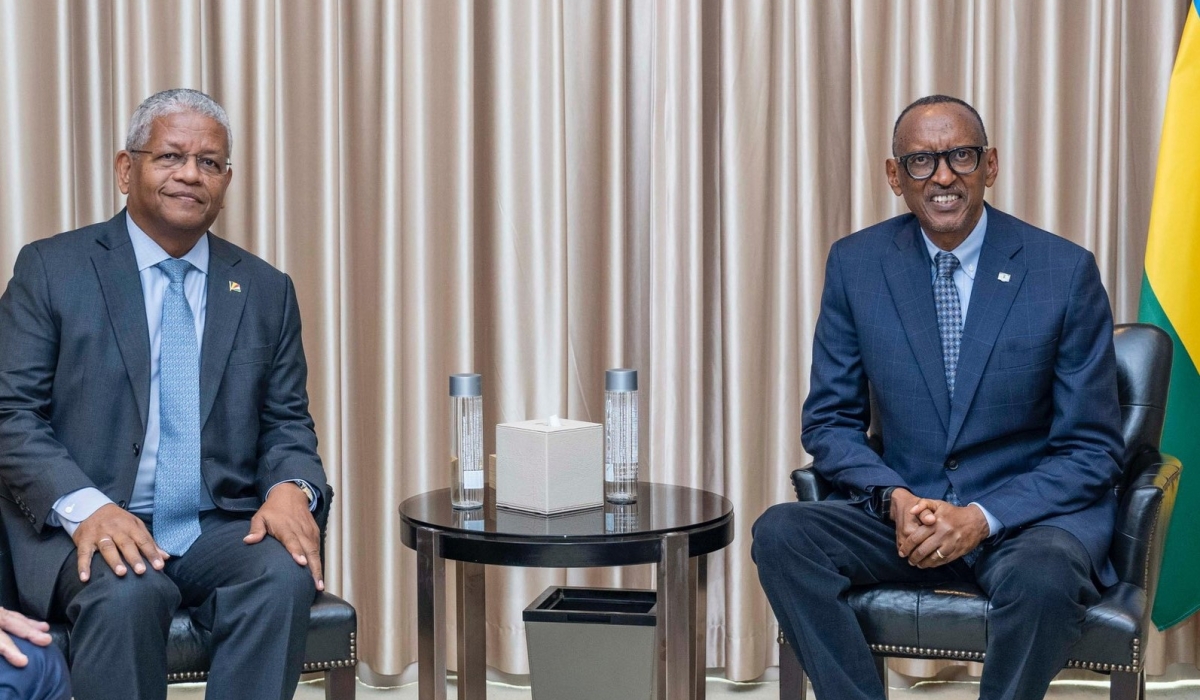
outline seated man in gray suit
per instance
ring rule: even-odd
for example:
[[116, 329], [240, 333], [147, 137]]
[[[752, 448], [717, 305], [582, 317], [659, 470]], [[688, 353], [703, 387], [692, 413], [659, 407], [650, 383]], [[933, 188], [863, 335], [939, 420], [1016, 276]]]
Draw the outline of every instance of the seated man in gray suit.
[[126, 147], [116, 155], [114, 170], [128, 206], [111, 220], [31, 243], [22, 249], [0, 307], [0, 514], [8, 531], [21, 605], [33, 615], [70, 623], [72, 684], [79, 700], [166, 698], [166, 643], [172, 614], [183, 604], [198, 623], [212, 633], [209, 698], [288, 698], [294, 693], [302, 662], [310, 605], [323, 585], [316, 520], [326, 482], [308, 403], [298, 307], [291, 279], [258, 258], [207, 231], [219, 214], [230, 179], [231, 132], [225, 110], [205, 94], [192, 90], [168, 90], [144, 100], [131, 118]]
[[17, 612], [0, 608], [0, 669], [0, 698], [19, 700], [70, 700], [71, 692], [67, 667], [60, 651], [52, 643], [46, 623], [32, 620]]

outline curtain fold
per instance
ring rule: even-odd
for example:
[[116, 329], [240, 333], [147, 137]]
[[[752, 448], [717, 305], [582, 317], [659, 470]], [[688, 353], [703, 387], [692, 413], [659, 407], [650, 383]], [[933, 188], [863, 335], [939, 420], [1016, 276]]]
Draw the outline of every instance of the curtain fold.
[[[399, 674], [416, 659], [414, 556], [398, 543], [398, 504], [410, 495], [448, 485], [446, 376], [463, 370], [483, 373], [487, 424], [550, 415], [602, 422], [603, 369], [626, 365], [640, 370], [643, 478], [719, 491], [735, 503], [735, 541], [709, 560], [707, 660], [734, 680], [752, 679], [777, 662], [776, 627], [749, 556], [752, 522], [768, 505], [793, 498], [786, 475], [808, 461], [798, 438], [826, 252], [834, 239], [905, 210], [883, 177], [894, 118], [911, 99], [938, 91], [960, 96], [979, 108], [1001, 164], [990, 202], [1094, 251], [1119, 322], [1135, 319], [1163, 104], [1187, 3], [914, 0], [826, 2], [775, 0], [494, 0], [179, 0], [0, 2], [0, 267], [9, 271], [23, 243], [111, 216], [122, 204], [111, 170], [132, 110], [148, 94], [169, 87], [199, 87], [224, 104], [234, 125], [233, 184], [215, 231], [274, 263], [294, 277], [302, 309], [313, 412], [336, 501], [328, 541], [327, 582], [359, 608], [359, 655], [377, 677]], [[488, 664], [508, 673], [527, 672], [520, 610], [549, 584], [653, 587], [651, 566], [617, 570], [488, 569]], [[1194, 619], [1148, 642], [1148, 671], [1161, 674], [1172, 662], [1200, 665], [1200, 627]], [[911, 676], [932, 675], [946, 663], [904, 661], [892, 666]]]

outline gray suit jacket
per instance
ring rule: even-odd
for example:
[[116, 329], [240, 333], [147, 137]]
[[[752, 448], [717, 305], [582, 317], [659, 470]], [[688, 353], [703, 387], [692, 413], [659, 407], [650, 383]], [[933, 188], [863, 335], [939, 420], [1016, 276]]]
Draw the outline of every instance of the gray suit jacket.
[[[61, 528], [45, 525], [56, 499], [80, 488], [95, 486], [123, 508], [131, 498], [146, 426], [150, 380], [150, 341], [139, 274], [123, 211], [109, 221], [34, 242], [20, 250], [13, 277], [0, 301], [0, 514], [8, 533], [22, 606], [39, 618], [47, 615], [57, 574], [75, 545]], [[291, 279], [262, 260], [209, 233], [210, 259], [200, 377], [202, 479], [218, 509], [251, 513], [260, 506], [270, 485], [289, 479], [304, 479], [321, 492], [326, 484], [306, 394], [307, 369], [302, 346], [299, 312]]]

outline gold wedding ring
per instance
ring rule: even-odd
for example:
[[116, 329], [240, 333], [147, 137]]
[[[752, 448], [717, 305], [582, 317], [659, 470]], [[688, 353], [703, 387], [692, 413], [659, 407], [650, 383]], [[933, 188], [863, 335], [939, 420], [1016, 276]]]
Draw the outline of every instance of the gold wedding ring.
[[940, 552], [940, 548], [936, 548], [935, 550], [935, 554], [938, 558], [938, 559], [942, 560], [946, 559], [946, 556]]
[[112, 538], [108, 537], [104, 537], [97, 541], [97, 545], [98, 545], [106, 541], [111, 542], [113, 542]]

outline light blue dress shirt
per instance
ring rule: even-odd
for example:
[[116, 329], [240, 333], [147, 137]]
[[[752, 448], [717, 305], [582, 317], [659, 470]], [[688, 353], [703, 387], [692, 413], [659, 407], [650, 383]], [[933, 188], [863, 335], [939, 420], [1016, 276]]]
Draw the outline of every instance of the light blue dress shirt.
[[[128, 510], [135, 513], [153, 514], [154, 478], [160, 441], [160, 394], [161, 322], [163, 302], [170, 281], [165, 272], [155, 266], [171, 257], [126, 214], [127, 226], [137, 262], [143, 294], [150, 341], [150, 385], [146, 435], [143, 442], [135, 483]], [[193, 265], [184, 278], [184, 291], [195, 320], [198, 349], [202, 349], [206, 313], [209, 242], [206, 233], [183, 258]], [[60, 524], [71, 536], [80, 523], [101, 507], [113, 502], [95, 487], [88, 487], [68, 494], [56, 501], [47, 522], [52, 525]], [[215, 505], [206, 489], [201, 489], [200, 511], [214, 509]], [[309, 505], [315, 508], [319, 498]]]
[[[959, 295], [962, 322], [965, 326], [974, 281], [985, 236], [988, 217], [985, 208], [979, 221], [969, 235], [951, 252], [959, 261], [959, 266], [953, 274], [953, 279]], [[926, 232], [922, 229], [922, 236], [930, 258], [931, 284], [936, 280], [937, 274], [936, 256], [941, 250], [931, 240]]]
[[[988, 217], [985, 207], [978, 223], [967, 237], [951, 252], [959, 261], [959, 266], [953, 274], [953, 279], [959, 295], [962, 322], [965, 326], [974, 281], [985, 236]], [[926, 232], [922, 229], [922, 236], [930, 258], [931, 276], [931, 285], [937, 276], [936, 256], [941, 250], [931, 240]], [[977, 502], [971, 502], [985, 515], [989, 528], [989, 535], [998, 533], [1002, 527], [1001, 523], [985, 508]]]

